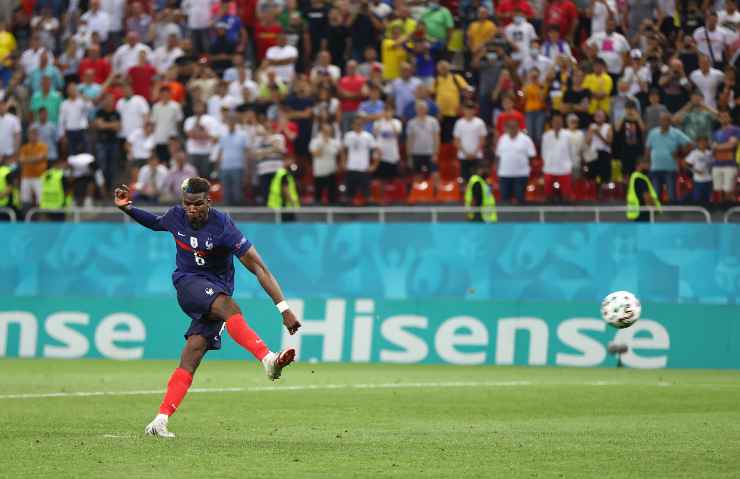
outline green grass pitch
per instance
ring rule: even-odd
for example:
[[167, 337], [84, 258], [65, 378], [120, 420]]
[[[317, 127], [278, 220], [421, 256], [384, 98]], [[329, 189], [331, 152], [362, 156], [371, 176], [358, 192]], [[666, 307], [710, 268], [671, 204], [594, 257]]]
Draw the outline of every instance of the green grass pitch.
[[[205, 361], [192, 384], [201, 391], [189, 394], [169, 424], [178, 437], [168, 441], [143, 436], [143, 429], [156, 412], [166, 382], [175, 361], [126, 361], [0, 360], [0, 478], [40, 478], [259, 477], [270, 478], [429, 477], [696, 478], [740, 478], [740, 373], [712, 371], [426, 366], [298, 364], [287, 369], [280, 383], [270, 383], [256, 362]], [[37, 397], [57, 392], [103, 392], [107, 395]]]

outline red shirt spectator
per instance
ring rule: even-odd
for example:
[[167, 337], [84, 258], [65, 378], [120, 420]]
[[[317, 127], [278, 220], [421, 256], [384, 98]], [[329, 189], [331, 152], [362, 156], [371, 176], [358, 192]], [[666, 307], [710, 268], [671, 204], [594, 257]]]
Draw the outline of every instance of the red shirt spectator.
[[544, 14], [544, 25], [559, 25], [561, 38], [568, 39], [573, 31], [578, 19], [578, 12], [574, 3], [570, 0], [551, 0], [546, 6]]
[[96, 45], [92, 45], [88, 51], [88, 55], [81, 60], [78, 69], [78, 73], [81, 79], [84, 77], [84, 72], [90, 69], [94, 71], [94, 81], [99, 84], [105, 83], [111, 73], [111, 63], [106, 59], [100, 57], [100, 48]]
[[520, 112], [516, 110], [512, 109], [512, 110], [503, 112], [498, 115], [496, 122], [496, 131], [499, 136], [503, 135], [505, 131], [505, 126], [506, 122], [511, 120], [515, 120], [519, 122], [519, 127], [522, 131], [526, 129], [525, 123], [525, 119], [524, 115]]
[[130, 68], [128, 72], [128, 75], [134, 94], [139, 95], [146, 99], [149, 103], [151, 100], [152, 87], [154, 78], [157, 74], [156, 69], [150, 64], [146, 63], [140, 64]]
[[356, 62], [349, 62], [347, 65], [347, 75], [340, 78], [337, 84], [339, 92], [341, 112], [356, 112], [363, 99], [362, 94], [363, 87], [365, 86], [366, 78], [356, 72]]
[[255, 37], [257, 62], [261, 63], [265, 56], [266, 52], [269, 48], [278, 44], [278, 35], [283, 31], [280, 25], [273, 20], [268, 20], [268, 22], [264, 23], [259, 22], [255, 27]]
[[533, 17], [535, 13], [534, 10], [527, 0], [501, 0], [496, 9], [496, 14], [500, 21], [501, 27], [508, 25], [512, 20], [517, 10], [521, 11], [524, 16], [529, 19]]
[[289, 120], [285, 117], [283, 112], [279, 113], [278, 121], [274, 122], [272, 126], [278, 132], [284, 136], [286, 144], [287, 155], [292, 157], [295, 153], [295, 147], [294, 143], [299, 133], [299, 127], [297, 123]]
[[237, 10], [237, 14], [240, 18], [245, 26], [249, 28], [254, 29], [257, 23], [257, 14], [256, 16], [258, 0], [236, 0]]
[[111, 95], [114, 105], [117, 104], [118, 100], [124, 97], [125, 93], [123, 86], [119, 82], [115, 82], [110, 85], [104, 90], [105, 94]]

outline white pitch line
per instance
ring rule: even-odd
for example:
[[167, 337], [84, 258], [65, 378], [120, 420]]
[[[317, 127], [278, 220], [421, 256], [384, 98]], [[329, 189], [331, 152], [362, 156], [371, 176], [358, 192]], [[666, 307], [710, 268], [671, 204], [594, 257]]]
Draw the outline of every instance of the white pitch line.
[[[342, 389], [386, 389], [409, 388], [445, 388], [468, 387], [498, 387], [529, 386], [533, 384], [528, 381], [501, 381], [499, 382], [424, 382], [402, 383], [392, 383], [340, 384], [299, 385], [242, 387], [220, 388], [192, 388], [187, 392], [194, 393], [254, 392], [289, 391], [329, 390]], [[0, 395], [0, 399], [26, 399], [72, 397], [108, 396], [153, 395], [163, 394], [165, 390], [135, 390], [131, 391], [102, 391], [80, 392], [33, 393]]]

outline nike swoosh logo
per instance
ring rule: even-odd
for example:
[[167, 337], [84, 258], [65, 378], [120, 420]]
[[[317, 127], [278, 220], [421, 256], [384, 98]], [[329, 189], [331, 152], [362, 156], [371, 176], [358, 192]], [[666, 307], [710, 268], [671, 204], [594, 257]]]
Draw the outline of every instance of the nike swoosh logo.
[[178, 231], [177, 234], [179, 236], [185, 237], [186, 235], [183, 234]]

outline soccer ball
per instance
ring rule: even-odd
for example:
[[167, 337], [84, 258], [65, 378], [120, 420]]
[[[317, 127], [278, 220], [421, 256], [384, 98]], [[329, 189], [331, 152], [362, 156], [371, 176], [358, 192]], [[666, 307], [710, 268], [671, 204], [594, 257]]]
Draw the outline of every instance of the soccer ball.
[[602, 318], [610, 325], [616, 328], [621, 329], [626, 328], [632, 325], [640, 318], [641, 312], [641, 304], [635, 295], [627, 291], [616, 291], [606, 296], [601, 305], [601, 310]]

